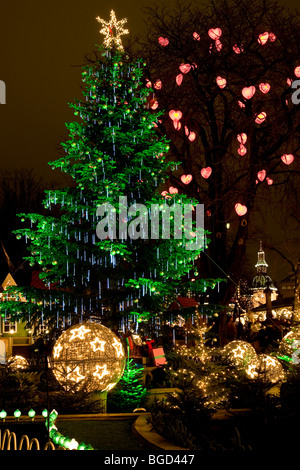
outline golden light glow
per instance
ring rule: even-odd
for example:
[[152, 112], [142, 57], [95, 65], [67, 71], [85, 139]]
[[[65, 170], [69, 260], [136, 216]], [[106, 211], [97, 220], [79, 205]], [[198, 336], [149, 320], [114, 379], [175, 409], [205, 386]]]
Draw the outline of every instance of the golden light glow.
[[125, 365], [125, 354], [121, 340], [108, 328], [100, 324], [94, 323], [86, 323], [79, 325], [75, 325], [63, 332], [54, 345], [53, 352], [50, 361], [54, 375], [64, 389], [75, 391], [81, 390], [94, 391], [106, 391], [112, 389], [117, 383], [123, 374]]
[[111, 48], [114, 46], [123, 51], [123, 47], [121, 39], [121, 35], [128, 34], [129, 32], [128, 30], [123, 28], [124, 25], [127, 21], [127, 19], [123, 19], [119, 21], [117, 21], [114, 10], [111, 10], [110, 15], [110, 21], [107, 22], [99, 17], [96, 18], [98, 22], [102, 25], [102, 29], [100, 31], [101, 34], [104, 34], [105, 38], [104, 39], [104, 44], [107, 48]]

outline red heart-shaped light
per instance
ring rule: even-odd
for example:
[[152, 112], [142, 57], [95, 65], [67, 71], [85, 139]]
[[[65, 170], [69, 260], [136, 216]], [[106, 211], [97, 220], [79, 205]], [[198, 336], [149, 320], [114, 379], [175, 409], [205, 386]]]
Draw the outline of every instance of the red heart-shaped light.
[[191, 174], [187, 174], [189, 175], [182, 175], [181, 177], [181, 181], [185, 184], [189, 184], [192, 180], [193, 178]]
[[248, 87], [244, 87], [242, 91], [242, 93], [243, 97], [247, 99], [251, 99], [255, 93], [256, 89], [255, 86], [252, 86]]
[[246, 206], [241, 204], [242, 203], [238, 203], [236, 204], [235, 205], [235, 210], [238, 215], [241, 216], [245, 215], [247, 212], [247, 208]]
[[259, 90], [263, 93], [265, 94], [269, 92], [270, 88], [271, 88], [269, 83], [260, 83], [259, 86]]
[[226, 87], [227, 81], [226, 79], [221, 77], [222, 76], [218, 76], [216, 79], [216, 82], [218, 86], [222, 89]]
[[263, 181], [264, 180], [266, 176], [266, 171], [264, 170], [262, 170], [257, 173], [257, 177], [259, 181]]
[[180, 71], [185, 74], [189, 72], [191, 68], [191, 65], [187, 63], [185, 64], [181, 64], [179, 67]]
[[202, 168], [200, 174], [201, 172], [201, 176], [206, 179], [209, 178], [212, 172], [212, 171], [211, 167], [205, 167], [207, 168]]
[[291, 154], [285, 154], [281, 156], [281, 160], [287, 165], [290, 165], [294, 160], [294, 156]]
[[215, 40], [220, 38], [222, 34], [222, 30], [219, 28], [211, 28], [210, 30], [209, 28], [208, 35], [209, 35], [211, 39]]
[[169, 44], [169, 40], [168, 39], [163, 37], [159, 37], [158, 40], [160, 45], [164, 47], [168, 45]]

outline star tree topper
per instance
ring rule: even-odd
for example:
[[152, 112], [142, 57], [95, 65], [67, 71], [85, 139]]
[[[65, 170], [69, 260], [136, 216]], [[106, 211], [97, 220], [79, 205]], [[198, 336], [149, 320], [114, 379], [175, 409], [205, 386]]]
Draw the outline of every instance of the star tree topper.
[[99, 17], [96, 18], [99, 23], [103, 26], [100, 33], [105, 35], [104, 41], [104, 45], [109, 48], [110, 48], [114, 45], [119, 49], [123, 50], [122, 42], [121, 39], [121, 35], [128, 34], [129, 32], [128, 30], [123, 28], [124, 25], [128, 20], [125, 18], [119, 21], [117, 21], [114, 10], [111, 10], [110, 15], [110, 21], [107, 22]]

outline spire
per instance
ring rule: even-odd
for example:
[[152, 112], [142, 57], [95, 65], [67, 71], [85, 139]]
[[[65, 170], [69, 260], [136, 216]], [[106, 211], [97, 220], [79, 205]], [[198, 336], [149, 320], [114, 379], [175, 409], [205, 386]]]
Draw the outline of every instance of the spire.
[[257, 262], [255, 266], [257, 270], [257, 273], [267, 273], [268, 264], [266, 262], [265, 257], [265, 253], [263, 250], [262, 245], [262, 241], [260, 241], [260, 245], [258, 253], [258, 258]]

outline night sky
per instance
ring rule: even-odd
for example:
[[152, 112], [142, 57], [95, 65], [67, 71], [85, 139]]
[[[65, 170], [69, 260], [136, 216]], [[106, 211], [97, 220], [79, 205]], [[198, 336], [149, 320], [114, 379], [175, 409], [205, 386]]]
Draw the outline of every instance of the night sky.
[[[1, 5], [0, 24], [0, 79], [6, 83], [6, 104], [0, 106], [0, 134], [1, 170], [12, 170], [20, 168], [33, 168], [38, 175], [42, 175], [52, 181], [56, 175], [46, 162], [56, 159], [61, 154], [60, 144], [67, 136], [65, 122], [71, 121], [75, 118], [68, 104], [81, 96], [80, 88], [81, 82], [81, 66], [84, 61], [84, 56], [92, 52], [95, 44], [101, 44], [104, 36], [98, 32], [101, 26], [96, 20], [97, 15], [108, 21], [110, 16], [110, 10], [114, 8], [118, 21], [126, 16], [128, 20], [126, 26], [133, 36], [142, 33], [145, 17], [141, 7], [154, 4], [151, 0], [139, 2], [130, 0], [105, 2], [97, 0], [59, 0], [45, 1], [29, 0], [25, 2], [20, 0], [7, 1]], [[283, 0], [278, 3], [291, 7], [297, 7], [298, 0]], [[170, 6], [174, 3], [169, 0], [163, 3]]]

